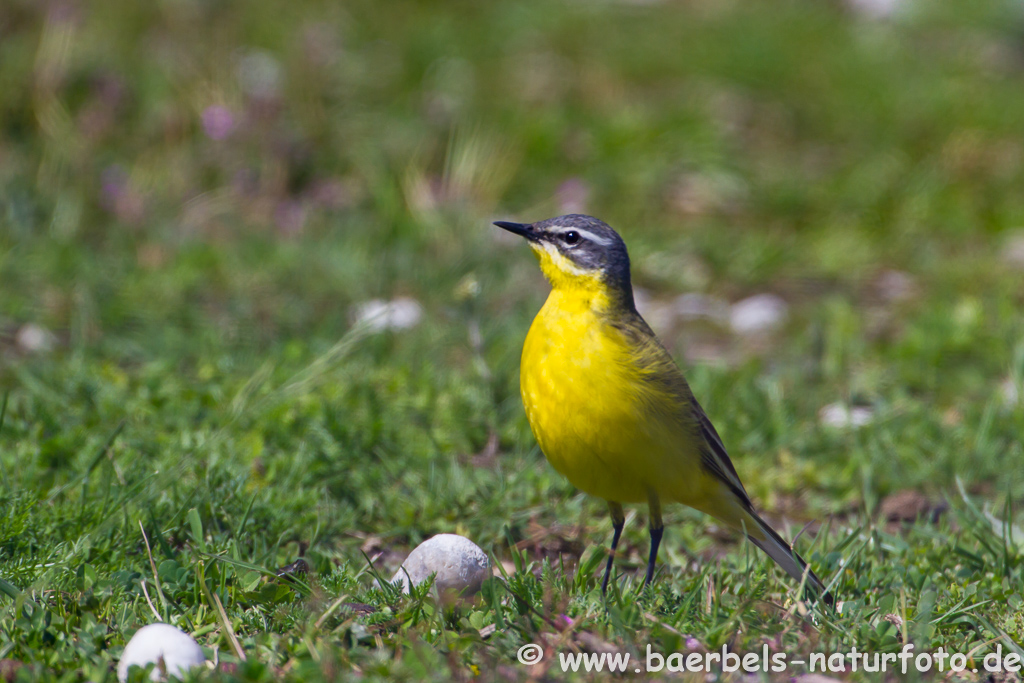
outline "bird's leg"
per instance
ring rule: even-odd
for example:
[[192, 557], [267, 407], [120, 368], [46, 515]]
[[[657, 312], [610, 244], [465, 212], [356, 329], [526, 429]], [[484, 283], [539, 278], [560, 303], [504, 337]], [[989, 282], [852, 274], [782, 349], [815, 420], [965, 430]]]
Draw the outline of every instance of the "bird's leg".
[[610, 550], [602, 583], [602, 594], [606, 593], [607, 587], [612, 569], [615, 553], [625, 522], [624, 512], [621, 504], [614, 502], [608, 503], [613, 525], [613, 536]]
[[664, 528], [661, 513], [660, 501], [656, 493], [652, 491], [648, 494], [649, 511], [650, 515], [650, 536], [651, 540], [650, 553], [644, 584], [645, 587], [649, 584], [653, 577], [656, 560], [663, 534]]

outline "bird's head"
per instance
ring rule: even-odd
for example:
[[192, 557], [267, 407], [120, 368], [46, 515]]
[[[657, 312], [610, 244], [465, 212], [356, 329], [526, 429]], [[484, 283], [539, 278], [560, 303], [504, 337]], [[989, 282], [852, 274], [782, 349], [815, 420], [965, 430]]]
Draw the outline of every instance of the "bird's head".
[[496, 221], [495, 225], [525, 238], [538, 258], [543, 273], [555, 289], [582, 289], [600, 292], [619, 303], [633, 307], [629, 259], [626, 247], [618, 233], [605, 223], [593, 217], [579, 214], [569, 214], [529, 224]]

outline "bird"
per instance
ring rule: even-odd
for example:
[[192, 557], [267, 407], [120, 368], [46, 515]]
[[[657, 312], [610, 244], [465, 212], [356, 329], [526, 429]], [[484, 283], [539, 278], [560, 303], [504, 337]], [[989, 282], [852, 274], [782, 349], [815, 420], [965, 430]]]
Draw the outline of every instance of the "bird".
[[708, 514], [740, 532], [827, 605], [835, 602], [823, 583], [780, 534], [759, 516], [714, 426], [694, 396], [681, 370], [636, 308], [631, 282], [630, 261], [625, 243], [616, 231], [594, 216], [571, 214], [527, 224], [496, 220], [494, 225], [526, 239], [552, 289], [529, 329], [523, 347], [520, 370], [521, 397], [531, 429], [548, 462], [582, 492], [606, 500], [614, 529], [601, 589], [606, 594], [616, 551], [625, 523], [624, 504], [648, 503], [650, 550], [643, 587], [651, 582], [664, 529], [662, 505], [677, 502]]

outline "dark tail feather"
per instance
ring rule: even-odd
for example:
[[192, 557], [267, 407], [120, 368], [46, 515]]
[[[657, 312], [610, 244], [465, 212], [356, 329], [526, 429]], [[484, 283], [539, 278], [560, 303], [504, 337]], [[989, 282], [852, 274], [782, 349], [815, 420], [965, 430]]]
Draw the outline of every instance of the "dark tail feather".
[[820, 600], [830, 607], [835, 608], [834, 597], [827, 590], [824, 584], [807, 565], [797, 552], [769, 525], [751, 510], [747, 512], [758, 525], [758, 529], [764, 534], [765, 540], [760, 540], [748, 534], [749, 540], [766, 553], [770, 557], [792, 577], [797, 581], [804, 582], [817, 596]]

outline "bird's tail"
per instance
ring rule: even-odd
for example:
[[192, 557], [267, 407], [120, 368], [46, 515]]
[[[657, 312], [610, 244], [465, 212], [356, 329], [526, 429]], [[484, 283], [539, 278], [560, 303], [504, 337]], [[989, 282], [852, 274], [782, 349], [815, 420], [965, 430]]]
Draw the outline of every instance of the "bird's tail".
[[767, 523], [752, 510], [747, 510], [747, 514], [758, 528], [747, 530], [749, 540], [762, 550], [792, 577], [797, 581], [802, 582], [812, 590], [818, 598], [830, 607], [835, 607], [834, 598], [827, 590], [824, 584], [794, 549]]

